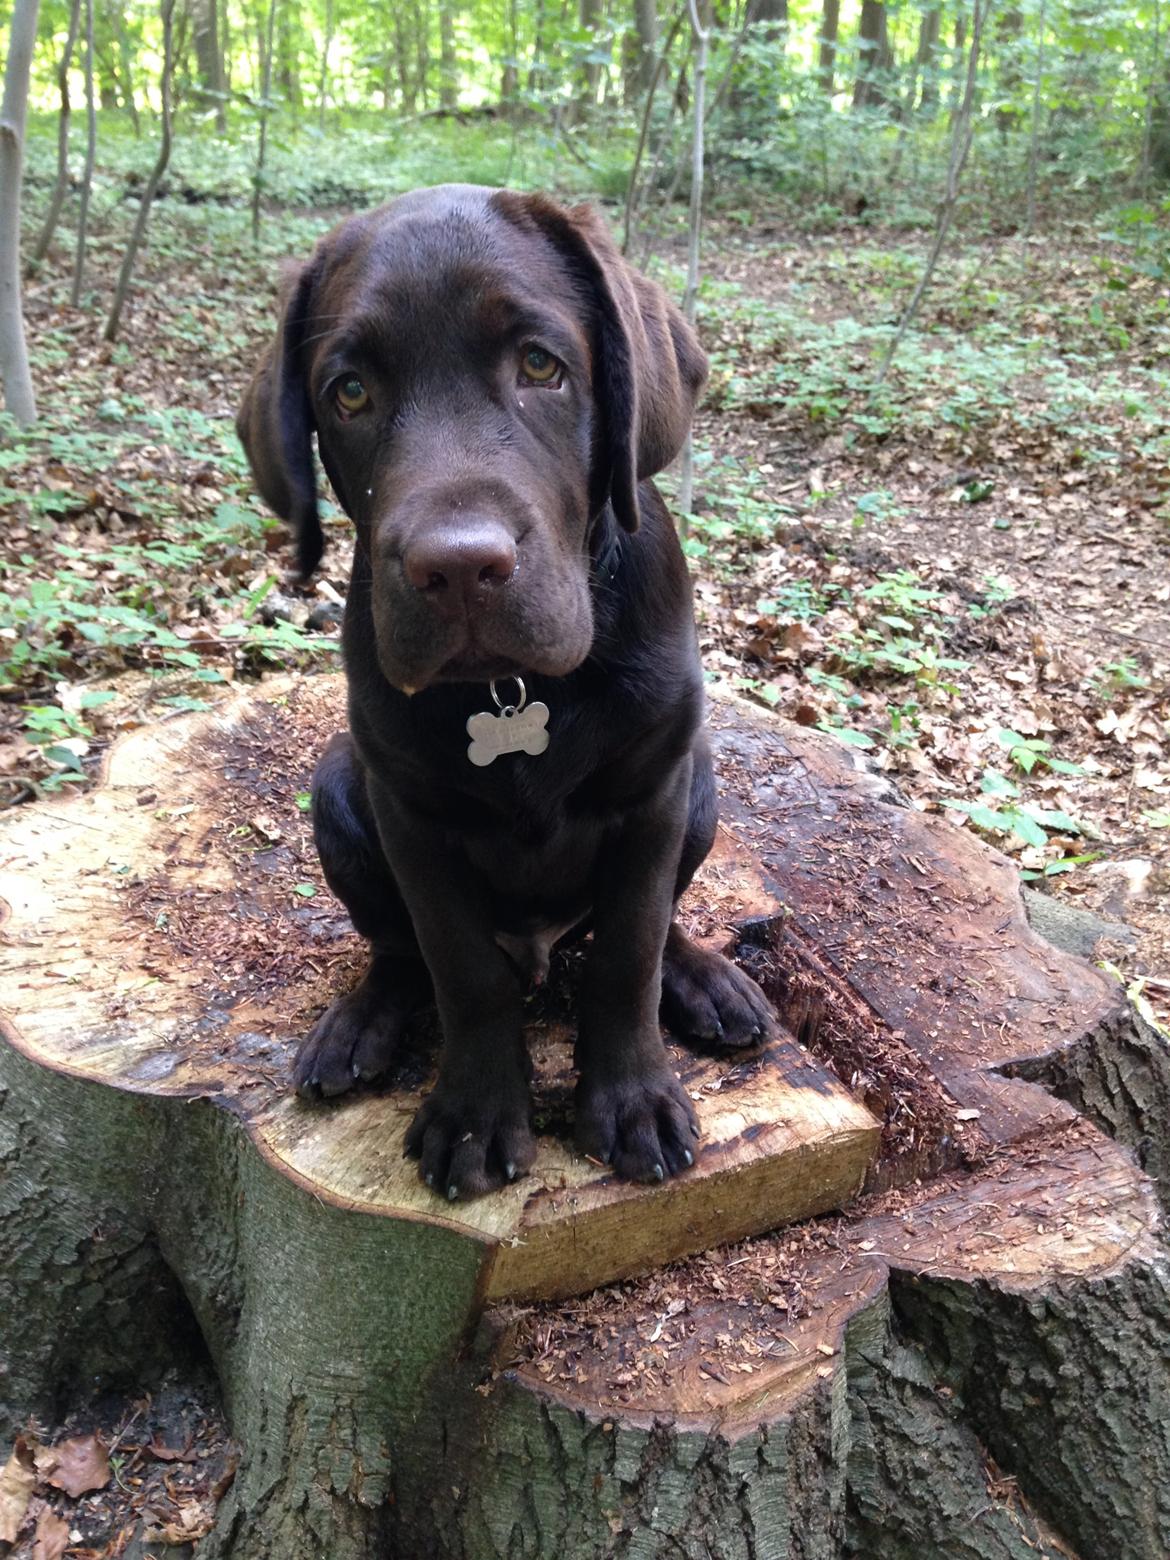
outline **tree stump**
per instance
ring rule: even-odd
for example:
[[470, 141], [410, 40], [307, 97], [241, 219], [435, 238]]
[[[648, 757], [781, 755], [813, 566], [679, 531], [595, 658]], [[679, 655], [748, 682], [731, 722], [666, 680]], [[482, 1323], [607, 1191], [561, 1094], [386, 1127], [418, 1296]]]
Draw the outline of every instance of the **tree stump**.
[[530, 1178], [473, 1203], [446, 1205], [420, 1184], [401, 1142], [434, 1063], [424, 1038], [384, 1089], [322, 1107], [289, 1096], [286, 1063], [314, 1014], [358, 973], [363, 948], [323, 886], [298, 797], [326, 735], [345, 720], [340, 678], [267, 682], [218, 709], [129, 735], [111, 753], [103, 786], [83, 797], [22, 807], [3, 827], [0, 892], [9, 907], [0, 954], [0, 1423], [8, 1434], [33, 1412], [51, 1419], [106, 1387], [140, 1390], [168, 1368], [211, 1361], [243, 1460], [199, 1556], [254, 1560], [368, 1557], [606, 1557], [1069, 1556], [1151, 1560], [1170, 1552], [1170, 1311], [1155, 1189], [1124, 1142], [1162, 1176], [1170, 1066], [1110, 980], [1027, 925], [1012, 866], [963, 833], [904, 807], [837, 746], [731, 701], [712, 711], [724, 813], [716, 848], [685, 902], [690, 930], [741, 957], [775, 998], [789, 1032], [757, 1055], [676, 1056], [705, 1132], [695, 1170], [659, 1188], [626, 1186], [571, 1151], [570, 1045], [577, 955], [565, 956], [531, 1013], [541, 1154]]

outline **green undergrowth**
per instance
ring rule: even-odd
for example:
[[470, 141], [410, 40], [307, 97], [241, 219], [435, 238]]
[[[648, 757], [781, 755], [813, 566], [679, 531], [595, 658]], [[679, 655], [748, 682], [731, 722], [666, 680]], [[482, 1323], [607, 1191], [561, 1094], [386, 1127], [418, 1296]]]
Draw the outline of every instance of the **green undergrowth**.
[[[711, 400], [727, 415], [784, 419], [811, 432], [841, 430], [851, 439], [875, 442], [928, 439], [953, 446], [1009, 432], [1058, 443], [1063, 458], [1090, 464], [1137, 458], [1156, 463], [1170, 454], [1170, 293], [1128, 262], [1066, 278], [1063, 301], [1039, 301], [1031, 296], [1024, 265], [1013, 266], [1012, 285], [974, 291], [952, 277], [931, 292], [880, 386], [876, 374], [912, 285], [912, 266], [856, 249], [847, 256], [828, 256], [815, 281], [794, 283], [784, 298], [765, 302], [737, 288], [708, 289], [703, 312], [713, 340]], [[826, 314], [822, 288], [840, 280], [835, 312]]]

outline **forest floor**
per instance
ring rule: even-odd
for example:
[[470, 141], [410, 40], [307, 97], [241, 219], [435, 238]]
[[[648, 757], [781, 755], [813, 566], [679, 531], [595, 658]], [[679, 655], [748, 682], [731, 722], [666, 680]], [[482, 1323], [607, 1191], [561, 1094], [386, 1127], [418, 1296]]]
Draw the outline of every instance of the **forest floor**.
[[[1130, 927], [1098, 950], [1163, 1024], [1170, 1020], [1170, 392], [1165, 244], [1142, 219], [1067, 222], [1029, 240], [990, 234], [955, 242], [883, 388], [873, 391], [874, 363], [921, 268], [925, 235], [851, 222], [820, 233], [793, 216], [711, 221], [705, 242], [700, 328], [712, 359], [712, 382], [697, 423], [698, 497], [689, 536], [706, 670], [794, 720], [836, 732], [894, 778], [912, 804], [979, 831], [1014, 858], [1028, 881]], [[65, 242], [27, 286], [26, 307], [42, 420], [26, 435], [0, 421], [0, 504], [9, 516], [0, 541], [1, 800], [14, 805], [90, 781], [105, 747], [123, 730], [211, 702], [232, 682], [288, 666], [335, 667], [337, 614], [347, 586], [346, 521], [334, 512], [324, 570], [306, 592], [295, 585], [285, 535], [255, 500], [232, 426], [242, 387], [273, 325], [277, 256], [302, 254], [339, 213], [327, 189], [324, 209], [272, 206], [254, 248], [240, 202], [174, 179], [157, 207], [120, 341], [105, 345], [101, 328], [134, 204], [113, 172], [96, 200], [82, 308], [70, 308]], [[669, 241], [655, 273], [677, 291], [680, 243]]]

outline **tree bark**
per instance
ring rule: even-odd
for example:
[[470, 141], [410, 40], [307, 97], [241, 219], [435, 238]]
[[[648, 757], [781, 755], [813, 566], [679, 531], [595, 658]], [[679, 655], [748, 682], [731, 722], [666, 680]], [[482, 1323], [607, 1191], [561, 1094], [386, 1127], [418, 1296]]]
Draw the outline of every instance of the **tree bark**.
[[206, 101], [214, 103], [216, 131], [220, 134], [226, 133], [225, 99], [226, 95], [226, 77], [222, 44], [220, 36], [218, 0], [188, 0], [193, 42], [195, 49], [199, 82]]
[[295, 115], [302, 105], [302, 97], [297, 40], [300, 32], [300, 15], [297, 6], [288, 0], [283, 0], [279, 10], [279, 68], [277, 74], [282, 99]]
[[95, 93], [94, 30], [94, 0], [84, 0], [86, 23], [86, 51], [85, 82], [87, 125], [86, 154], [80, 194], [79, 212], [71, 296], [71, 304], [76, 309], [80, 304], [85, 267], [88, 227], [88, 218], [96, 153], [97, 123]]
[[130, 118], [136, 140], [141, 136], [141, 120], [136, 101], [136, 83], [134, 57], [123, 10], [120, 5], [114, 5], [109, 14], [115, 37], [118, 56], [117, 78], [119, 87], [120, 104]]
[[10, 25], [3, 98], [0, 108], [0, 382], [3, 386], [6, 408], [22, 426], [36, 420], [36, 403], [28, 360], [22, 308], [20, 250], [22, 174], [29, 80], [36, 37], [38, 0], [16, 0]]
[[[1037, 24], [1037, 37], [1035, 57], [1027, 174], [1027, 187], [1024, 237], [1030, 236], [1035, 226], [1039, 153], [1042, 81], [1045, 62], [1046, 22], [1046, 0], [1040, 0]], [[1158, 21], [1157, 9], [1155, 15], [1155, 29]]]
[[1156, 13], [1158, 24], [1152, 49], [1151, 84], [1147, 98], [1146, 115], [1149, 127], [1145, 138], [1146, 146], [1143, 163], [1160, 183], [1170, 183], [1170, 73], [1162, 60], [1161, 19], [1160, 9]]
[[519, 60], [520, 56], [517, 0], [507, 0], [507, 18], [509, 45], [509, 57], [502, 70], [500, 93], [501, 106], [505, 114], [515, 114], [517, 106], [517, 96], [519, 89]]
[[921, 79], [921, 90], [918, 102], [918, 109], [932, 118], [937, 109], [939, 101], [939, 66], [938, 62], [941, 24], [941, 9], [936, 7], [924, 13], [921, 20], [917, 61]]
[[273, 60], [278, 0], [269, 0], [263, 51], [263, 72], [256, 162], [253, 175], [253, 190], [251, 210], [251, 226], [254, 245], [259, 243], [260, 219], [265, 167], [268, 123], [271, 107], [271, 93], [273, 70]]
[[966, 84], [963, 100], [954, 116], [949, 160], [945, 188], [939, 205], [934, 238], [922, 275], [900, 320], [894, 336], [881, 361], [875, 380], [875, 387], [881, 385], [909, 328], [917, 314], [942, 253], [958, 198], [960, 182], [970, 149], [974, 131], [973, 113], [983, 27], [986, 20], [989, 0], [974, 0], [971, 40], [968, 54]]
[[323, 132], [325, 128], [326, 109], [329, 80], [329, 57], [333, 42], [335, 22], [335, 0], [326, 0], [325, 13], [325, 28], [322, 48], [318, 95], [318, 127]]
[[69, 67], [78, 32], [80, 15], [80, 0], [72, 0], [66, 40], [58, 67], [57, 79], [61, 103], [58, 126], [58, 151], [56, 176], [48, 209], [32, 257], [34, 263], [38, 263], [45, 258], [53, 239], [68, 187], [68, 149], [71, 108], [69, 89]]
[[[602, 74], [602, 66], [598, 60], [586, 60], [579, 68], [573, 118], [578, 123], [584, 123], [589, 119], [597, 103]], [[582, 30], [591, 34], [590, 50], [595, 53], [600, 46], [600, 32], [604, 19], [604, 9], [603, 0], [578, 0], [579, 23]]]
[[[701, 0], [688, 0], [694, 46], [694, 88], [691, 179], [688, 233], [688, 263], [683, 305], [684, 315], [693, 328], [696, 319], [702, 221], [705, 156], [704, 136], [706, 104], [706, 82], [709, 36], [709, 5], [706, 18], [700, 15]], [[694, 458], [692, 430], [689, 425], [682, 453], [678, 507], [678, 522], [681, 534], [686, 536], [694, 498]]]
[[171, 99], [174, 65], [174, 41], [173, 18], [176, 0], [163, 0], [162, 9], [164, 57], [160, 88], [161, 92], [161, 133], [159, 151], [146, 186], [141, 197], [135, 223], [122, 265], [114, 299], [104, 332], [104, 339], [110, 343], [116, 339], [122, 311], [128, 293], [138, 251], [145, 233], [153, 202], [169, 162], [172, 145]]
[[637, 42], [637, 65], [634, 78], [637, 96], [648, 93], [656, 72], [659, 29], [656, 0], [635, 0], [634, 11]]
[[892, 64], [892, 55], [889, 43], [886, 11], [883, 0], [863, 0], [858, 29], [859, 62], [853, 100], [854, 107], [884, 107], [888, 105], [887, 76]]
[[838, 37], [840, 0], [823, 0], [822, 16], [818, 44], [818, 71], [821, 88], [827, 97], [831, 98], [835, 91], [835, 71]]
[[[0, 1434], [80, 1412], [96, 1394], [140, 1394], [169, 1373], [214, 1369], [243, 1459], [200, 1560], [610, 1560], [1068, 1560], [1163, 1560], [1170, 1547], [1170, 1278], [1154, 1184], [1104, 1129], [1148, 1148], [1151, 1170], [1170, 1181], [1170, 1052], [1133, 1017], [1117, 984], [1028, 925], [1014, 867], [966, 833], [904, 807], [842, 747], [730, 700], [714, 700], [709, 727], [724, 794], [720, 836], [681, 911], [698, 936], [737, 955], [763, 982], [790, 1033], [758, 1054], [678, 1059], [705, 1130], [696, 1168], [662, 1188], [620, 1184], [564, 1147], [572, 1038], [557, 1001], [531, 1035], [537, 1096], [556, 1121], [527, 1180], [467, 1205], [438, 1202], [400, 1155], [424, 1074], [415, 1055], [391, 1089], [312, 1109], [287, 1097], [284, 1068], [311, 1014], [353, 978], [361, 956], [328, 903], [296, 892], [312, 875], [310, 825], [294, 804], [318, 748], [345, 713], [341, 678], [277, 679], [206, 714], [134, 733], [114, 748], [102, 788], [5, 816], [0, 893], [9, 908], [0, 957], [0, 1316], [4, 1316]], [[144, 773], [157, 797], [139, 806]]]
[[671, 24], [661, 51], [657, 59], [649, 87], [647, 91], [640, 123], [639, 137], [630, 171], [625, 208], [622, 247], [622, 253], [627, 256], [630, 252], [634, 212], [636, 208], [641, 167], [647, 144], [654, 100], [675, 39], [687, 15], [686, 9], [680, 7]]
[[[1013, 97], [1018, 91], [1021, 81], [1019, 49], [1023, 23], [1023, 13], [1019, 7], [1009, 7], [998, 16], [994, 32], [999, 53], [998, 64], [998, 82], [1001, 93]], [[999, 129], [1002, 135], [1017, 127], [1022, 117], [1021, 108], [1016, 102], [1009, 102], [997, 109], [996, 118]]]
[[458, 108], [459, 77], [454, 24], [453, 0], [439, 0], [440, 36], [440, 85], [439, 100], [440, 108], [447, 112], [453, 112]]

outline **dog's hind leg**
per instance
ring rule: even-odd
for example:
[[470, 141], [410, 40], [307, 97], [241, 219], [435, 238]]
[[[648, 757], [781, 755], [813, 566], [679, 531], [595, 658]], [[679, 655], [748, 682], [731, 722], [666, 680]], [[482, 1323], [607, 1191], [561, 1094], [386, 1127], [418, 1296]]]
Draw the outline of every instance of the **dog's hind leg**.
[[433, 1000], [431, 982], [417, 944], [411, 920], [379, 842], [362, 775], [349, 734], [337, 734], [326, 747], [313, 778], [312, 803], [314, 836], [326, 881], [348, 911], [356, 930], [371, 943], [372, 959], [366, 973], [353, 991], [332, 1003], [302, 1044], [292, 1070], [297, 1090], [304, 1097], [332, 1096], [380, 1075], [392, 1064], [409, 1019]]
[[[672, 920], [664, 950], [660, 1016], [663, 1023], [679, 1040], [733, 1047], [752, 1045], [774, 1033], [774, 1012], [755, 981], [723, 956], [699, 947]], [[705, 739], [700, 735], [696, 743], [687, 822], [675, 890], [676, 904], [712, 847], [717, 823], [717, 791], [711, 758]]]

